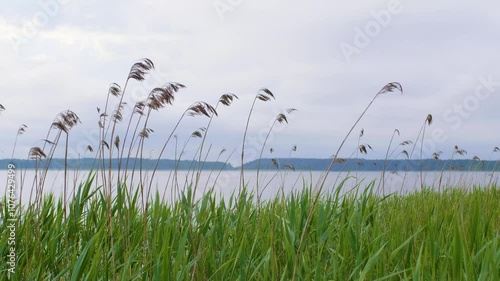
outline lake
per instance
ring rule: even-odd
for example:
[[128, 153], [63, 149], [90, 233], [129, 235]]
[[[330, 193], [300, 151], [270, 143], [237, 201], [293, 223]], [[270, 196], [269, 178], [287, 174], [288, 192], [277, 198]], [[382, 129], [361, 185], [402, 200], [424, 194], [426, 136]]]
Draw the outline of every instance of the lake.
[[[383, 187], [379, 181], [382, 177], [381, 172], [331, 172], [327, 178], [324, 191], [329, 193], [345, 179], [341, 194], [358, 187], [363, 190], [371, 181], [375, 180], [374, 191], [380, 194], [398, 193], [403, 194], [420, 190], [420, 172], [386, 172]], [[315, 186], [323, 172], [291, 171], [260, 171], [259, 182], [259, 189], [262, 193], [262, 200], [274, 198], [278, 194], [287, 194], [300, 191], [306, 186]], [[498, 173], [484, 172], [463, 172], [446, 171], [442, 172], [423, 172], [424, 184], [435, 189], [451, 187], [456, 188], [470, 188], [476, 185], [486, 186], [491, 180], [498, 183]], [[223, 197], [228, 197], [232, 194], [238, 192], [240, 179], [240, 171], [212, 171], [203, 171], [200, 177], [197, 198], [201, 195], [205, 189], [213, 188], [216, 193]], [[187, 185], [186, 183], [195, 181], [195, 175], [186, 171], [157, 171], [153, 181], [152, 195], [156, 190], [166, 201], [177, 197], [180, 190], [184, 190]], [[60, 197], [63, 193], [64, 179], [64, 171], [52, 170], [48, 172], [43, 193], [51, 193]], [[68, 192], [70, 196], [74, 186], [78, 186], [88, 175], [89, 171], [80, 171], [76, 173], [72, 170], [69, 174]], [[25, 176], [26, 180], [22, 192], [22, 201], [27, 203], [33, 184], [35, 170], [27, 170]], [[256, 171], [250, 170], [245, 172], [245, 180], [248, 184], [248, 189], [256, 194], [257, 189], [256, 180], [257, 180]], [[21, 182], [20, 171], [16, 173], [16, 193], [18, 197], [21, 190]], [[140, 175], [136, 172], [133, 180], [135, 188], [137, 188]], [[2, 170], [0, 174], [0, 179], [5, 179], [8, 171]], [[143, 176], [149, 180], [151, 175], [151, 171], [145, 171]], [[5, 195], [5, 184], [1, 185], [0, 191]], [[116, 178], [117, 172], [113, 171], [112, 176]], [[102, 179], [99, 175], [98, 182], [100, 183]]]

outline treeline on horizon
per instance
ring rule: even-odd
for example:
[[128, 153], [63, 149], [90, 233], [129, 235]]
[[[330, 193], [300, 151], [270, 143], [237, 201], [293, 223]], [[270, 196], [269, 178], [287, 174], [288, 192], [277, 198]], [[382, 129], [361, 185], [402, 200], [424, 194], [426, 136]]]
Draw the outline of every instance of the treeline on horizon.
[[[460, 171], [494, 171], [499, 170], [500, 166], [498, 161], [484, 161], [460, 159], [449, 160], [419, 159], [411, 160], [405, 159], [383, 160], [361, 159], [354, 158], [338, 160], [330, 171], [417, 171], [423, 170], [428, 171], [455, 170]], [[326, 171], [332, 159], [306, 158], [276, 158], [274, 159], [264, 158], [260, 160], [254, 160], [244, 164], [244, 169], [249, 170], [263, 169], [267, 170], [312, 171]], [[179, 160], [163, 159], [159, 161], [158, 170], [191, 170], [195, 168], [201, 168], [205, 170], [238, 170], [241, 166], [234, 166], [229, 163], [210, 161], [202, 162], [187, 160]], [[86, 158], [82, 159], [68, 159], [68, 168], [72, 169], [87, 170], [99, 168], [102, 162], [92, 158]], [[0, 160], [0, 170], [5, 170], [12, 162], [17, 168], [28, 169], [35, 169], [37, 164], [36, 160], [6, 159]], [[141, 165], [144, 170], [153, 170], [157, 160], [145, 159], [141, 160], [137, 158], [131, 158], [128, 162], [128, 168], [123, 162], [120, 169], [138, 169]], [[59, 170], [64, 169], [64, 159], [55, 158], [50, 160], [49, 169], [54, 170]], [[112, 165], [112, 169], [118, 169], [118, 160], [113, 158]], [[39, 166], [45, 166], [47, 160], [45, 159], [38, 163]], [[107, 159], [104, 163], [108, 164]]]

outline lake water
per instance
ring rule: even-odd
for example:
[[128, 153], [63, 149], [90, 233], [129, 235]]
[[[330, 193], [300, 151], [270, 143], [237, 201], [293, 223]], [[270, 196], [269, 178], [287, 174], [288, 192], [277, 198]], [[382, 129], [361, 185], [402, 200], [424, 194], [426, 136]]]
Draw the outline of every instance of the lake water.
[[[363, 190], [371, 181], [375, 180], [374, 191], [380, 194], [400, 193], [404, 194], [419, 190], [421, 185], [420, 172], [410, 172], [386, 173], [383, 186], [380, 181], [382, 177], [381, 172], [331, 172], [327, 178], [324, 188], [324, 192], [330, 192], [345, 179], [341, 194], [358, 187]], [[262, 193], [262, 200], [274, 198], [278, 194], [288, 194], [301, 191], [306, 186], [315, 186], [323, 172], [291, 171], [261, 171], [259, 178], [259, 189]], [[424, 184], [435, 189], [454, 188], [470, 188], [475, 185], [486, 186], [490, 181], [498, 182], [500, 173], [482, 172], [461, 172], [446, 171], [442, 172], [423, 172]], [[210, 171], [202, 171], [198, 186], [197, 197], [201, 195], [205, 189], [213, 188], [215, 192], [222, 197], [228, 197], [232, 194], [238, 192], [240, 180], [240, 171], [214, 171], [211, 175]], [[152, 195], [158, 190], [161, 197], [167, 200], [178, 197], [179, 191], [184, 190], [189, 182], [194, 182], [196, 176], [186, 171], [178, 171], [176, 175], [174, 171], [157, 171], [153, 181]], [[35, 174], [34, 170], [27, 170], [25, 176], [21, 177], [21, 171], [16, 171], [16, 196], [20, 196], [20, 191], [24, 203], [29, 199]], [[64, 172], [52, 170], [48, 172], [43, 192], [59, 196], [63, 195], [64, 177]], [[69, 172], [68, 195], [71, 195], [72, 189], [86, 178], [90, 171], [80, 171], [79, 173]], [[257, 181], [256, 171], [245, 171], [245, 180], [248, 184], [248, 189], [256, 194], [257, 190], [256, 179]], [[6, 186], [7, 170], [0, 171], [1, 197], [5, 194]], [[132, 187], [138, 188], [139, 174], [135, 172]], [[144, 175], [148, 184], [152, 171], [146, 171]], [[21, 189], [21, 178], [25, 179]], [[96, 182], [102, 182], [100, 175]], [[118, 176], [114, 170], [113, 177]]]

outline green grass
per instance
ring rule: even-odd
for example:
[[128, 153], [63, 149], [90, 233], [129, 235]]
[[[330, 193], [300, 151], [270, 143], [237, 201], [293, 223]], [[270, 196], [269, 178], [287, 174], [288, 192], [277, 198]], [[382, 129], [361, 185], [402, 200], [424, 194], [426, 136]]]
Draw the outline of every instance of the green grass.
[[[16, 273], [11, 280], [286, 280], [292, 279], [299, 242], [315, 192], [306, 186], [303, 192], [273, 199], [257, 206], [254, 196], [243, 191], [241, 195], [222, 200], [212, 192], [207, 192], [192, 206], [189, 190], [173, 205], [162, 202], [158, 194], [150, 201], [146, 213], [140, 205], [140, 195], [126, 193], [127, 187], [119, 188], [110, 207], [101, 190], [95, 190], [91, 178], [79, 187], [64, 219], [63, 202], [48, 194], [40, 206], [33, 205], [23, 208], [16, 229], [16, 250], [18, 257]], [[323, 195], [314, 207], [312, 220], [300, 253], [296, 280], [500, 280], [500, 190], [494, 186], [469, 190], [451, 189], [438, 193], [428, 190], [404, 196], [392, 195], [383, 198], [372, 193], [374, 182], [342, 197], [339, 193]], [[0, 227], [0, 255], [4, 258], [8, 253], [8, 229]], [[0, 264], [0, 280], [7, 280], [7, 263]], [[3, 217], [7, 217], [7, 208], [4, 202]], [[112, 236], [109, 225], [108, 218], [112, 220]]]

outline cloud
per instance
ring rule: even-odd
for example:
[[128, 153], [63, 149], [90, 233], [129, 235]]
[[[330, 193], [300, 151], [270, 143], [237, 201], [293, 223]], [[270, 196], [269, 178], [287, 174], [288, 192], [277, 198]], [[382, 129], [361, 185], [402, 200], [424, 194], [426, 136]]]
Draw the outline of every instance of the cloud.
[[[249, 131], [250, 136], [258, 136], [281, 110], [288, 107], [299, 108], [297, 115], [283, 131], [275, 134], [269, 145], [277, 148], [276, 153], [287, 156], [290, 145], [298, 144], [297, 156], [329, 157], [376, 92], [388, 82], [399, 81], [405, 90], [404, 96], [385, 96], [377, 100], [355, 131], [365, 128], [366, 138], [376, 149], [367, 157], [382, 158], [393, 130], [397, 128], [402, 132], [401, 139], [415, 139], [427, 114], [434, 114], [435, 122], [431, 127], [444, 129], [449, 139], [434, 146], [441, 151], [458, 143], [484, 158], [496, 144], [487, 128], [497, 117], [494, 104], [499, 104], [499, 95], [493, 94], [461, 121], [460, 129], [451, 129], [456, 122], [448, 122], [445, 113], [473, 95], [481, 77], [492, 75], [494, 80], [499, 81], [496, 31], [500, 21], [493, 12], [500, 6], [492, 0], [480, 5], [465, 1], [399, 1], [403, 11], [393, 15], [389, 23], [348, 61], [340, 48], [342, 42], [354, 45], [357, 29], [362, 30], [375, 19], [374, 14], [388, 8], [390, 1], [359, 1], [355, 3], [334, 1], [235, 1], [221, 19], [214, 6], [214, 1], [176, 1], [86, 2], [66, 1], [59, 11], [15, 52], [12, 43], [12, 36], [22, 34], [22, 27], [41, 9], [39, 4], [9, 3], [0, 14], [0, 50], [5, 56], [0, 102], [8, 109], [0, 115], [1, 147], [0, 157], [8, 157], [18, 125], [25, 123], [30, 127], [20, 141], [19, 157], [25, 155], [30, 146], [43, 137], [57, 112], [70, 108], [79, 114], [83, 122], [73, 133], [80, 139], [93, 130], [97, 121], [96, 105], [103, 108], [109, 83], [115, 82], [123, 86], [130, 67], [138, 58], [149, 57], [157, 64], [157, 74], [144, 84], [132, 83], [128, 90], [130, 104], [145, 96], [154, 87], [168, 81], [185, 83], [189, 88], [178, 93], [174, 106], [153, 114], [151, 126], [155, 131], [148, 143], [156, 152], [185, 108], [199, 99], [215, 104], [221, 94], [231, 92], [241, 97], [232, 107], [223, 109], [210, 134], [210, 141], [219, 148], [238, 149], [252, 100], [259, 88], [268, 87], [277, 95], [277, 101], [256, 104]], [[205, 124], [205, 119], [191, 119], [180, 125], [179, 140], [186, 139], [193, 130]], [[358, 144], [355, 135], [348, 142], [345, 153], [350, 154]]]

